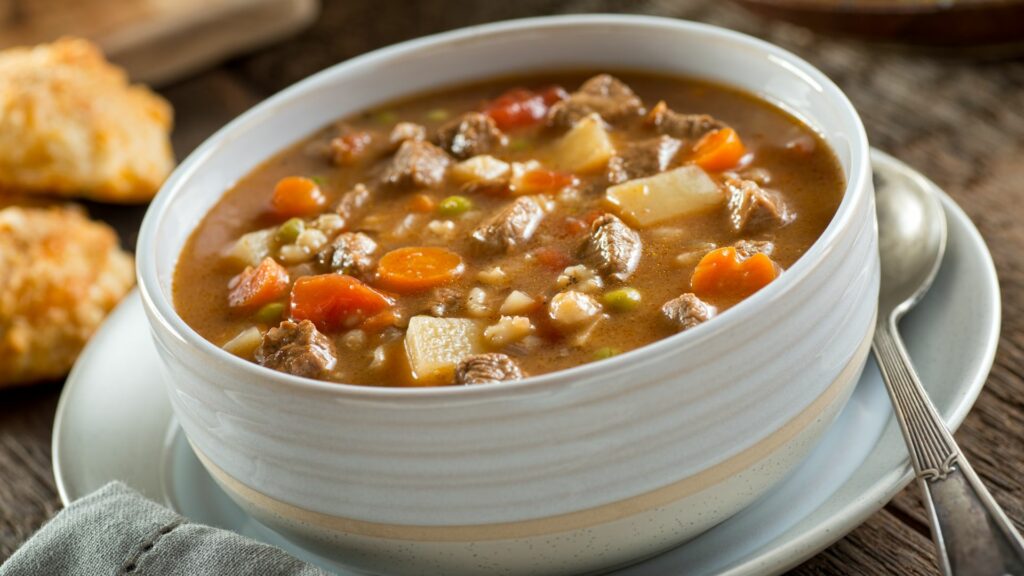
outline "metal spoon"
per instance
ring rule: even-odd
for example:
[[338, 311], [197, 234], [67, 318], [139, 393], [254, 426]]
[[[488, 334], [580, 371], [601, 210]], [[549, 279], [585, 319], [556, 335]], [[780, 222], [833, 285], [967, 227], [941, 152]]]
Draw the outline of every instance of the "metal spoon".
[[911, 364], [897, 330], [898, 320], [921, 299], [934, 280], [944, 253], [947, 233], [945, 213], [929, 182], [919, 175], [887, 174], [875, 180], [881, 263], [881, 282], [878, 316], [872, 347], [906, 441], [929, 516], [940, 569], [945, 575], [1024, 576], [1024, 541], [972, 469], [928, 397]]

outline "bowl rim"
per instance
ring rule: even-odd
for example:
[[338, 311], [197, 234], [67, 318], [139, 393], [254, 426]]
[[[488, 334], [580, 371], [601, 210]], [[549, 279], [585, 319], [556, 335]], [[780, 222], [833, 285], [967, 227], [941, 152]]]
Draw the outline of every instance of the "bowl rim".
[[[477, 25], [417, 38], [385, 47], [342, 61], [299, 81], [262, 101], [223, 126], [196, 148], [168, 177], [146, 212], [138, 237], [136, 273], [140, 292], [152, 330], [158, 324], [177, 340], [195, 348], [212, 362], [246, 373], [263, 384], [366, 400], [411, 399], [475, 397], [533, 391], [572, 383], [599, 373], [615, 371], [663, 356], [681, 346], [692, 346], [708, 338], [712, 330], [727, 330], [758, 314], [759, 310], [791, 290], [825, 260], [830, 246], [852, 218], [855, 204], [870, 190], [869, 148], [863, 123], [847, 96], [822, 72], [798, 56], [778, 46], [743, 33], [708, 24], [656, 16], [593, 14], [532, 17]], [[235, 356], [204, 338], [182, 319], [160, 286], [155, 256], [156, 233], [171, 201], [184, 187], [192, 176], [236, 131], [261, 121], [298, 95], [349, 68], [400, 57], [431, 46], [467, 42], [479, 37], [505, 33], [564, 28], [613, 27], [667, 29], [686, 34], [696, 34], [755, 49], [785, 63], [786, 67], [831, 100], [854, 132], [850, 134], [850, 165], [842, 201], [830, 223], [808, 250], [787, 270], [783, 281], [773, 282], [709, 322], [604, 360], [512, 381], [482, 386], [400, 387], [360, 385], [319, 380], [276, 371]]]

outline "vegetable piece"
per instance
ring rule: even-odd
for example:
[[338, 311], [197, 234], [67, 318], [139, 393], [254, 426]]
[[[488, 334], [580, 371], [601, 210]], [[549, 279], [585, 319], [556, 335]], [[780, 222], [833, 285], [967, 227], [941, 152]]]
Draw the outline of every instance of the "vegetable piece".
[[451, 173], [454, 178], [463, 182], [486, 183], [497, 183], [506, 178], [510, 170], [510, 164], [489, 155], [481, 154], [455, 164], [452, 168]]
[[426, 194], [415, 194], [410, 200], [409, 207], [413, 212], [426, 213], [432, 212], [435, 208], [435, 203], [432, 197]]
[[550, 87], [540, 92], [536, 92], [521, 88], [512, 89], [495, 99], [484, 109], [484, 113], [491, 117], [500, 129], [504, 130], [523, 127], [538, 124], [546, 117], [549, 107], [553, 104], [568, 97], [567, 93], [559, 87]]
[[276, 325], [280, 320], [286, 308], [285, 304], [281, 302], [272, 302], [261, 307], [256, 314], [256, 319], [261, 323], [269, 325]]
[[447, 217], [453, 217], [458, 216], [472, 209], [473, 205], [472, 201], [467, 197], [459, 195], [453, 195], [442, 200], [438, 205], [437, 210], [440, 215]]
[[583, 173], [602, 169], [616, 152], [602, 120], [597, 114], [591, 114], [579, 121], [559, 140], [554, 144], [552, 162], [554, 169], [576, 173]]
[[405, 247], [388, 252], [378, 261], [377, 275], [380, 285], [386, 289], [401, 293], [412, 293], [443, 285], [457, 278], [465, 270], [462, 258], [457, 254], [444, 248], [436, 247]]
[[691, 278], [691, 288], [696, 295], [703, 299], [720, 298], [744, 298], [754, 293], [778, 277], [778, 266], [766, 255], [761, 253], [755, 254], [745, 259], [741, 258], [734, 247], [725, 247], [708, 252], [699, 262]]
[[607, 359], [620, 354], [619, 350], [613, 347], [603, 347], [598, 349], [594, 352], [593, 357], [595, 361]]
[[275, 187], [271, 201], [272, 210], [278, 216], [287, 218], [298, 216], [307, 216], [317, 214], [327, 203], [327, 199], [317, 184], [312, 179], [301, 177], [287, 177], [280, 180]]
[[277, 229], [275, 237], [277, 241], [283, 244], [289, 244], [294, 242], [305, 229], [305, 223], [301, 218], [293, 217], [286, 221]]
[[606, 200], [616, 208], [622, 218], [634, 226], [644, 227], [681, 216], [699, 213], [719, 205], [725, 200], [725, 194], [703, 169], [694, 165], [688, 165], [652, 176], [633, 180], [608, 188], [606, 192]]
[[642, 296], [639, 290], [631, 287], [622, 287], [608, 292], [603, 295], [602, 300], [605, 306], [615, 311], [621, 312], [625, 312], [633, 310], [637, 308], [641, 302]]
[[295, 283], [291, 291], [290, 312], [292, 318], [297, 321], [310, 320], [322, 331], [330, 331], [345, 327], [354, 326], [365, 319], [390, 308], [392, 303], [387, 297], [351, 276], [339, 274], [325, 274], [301, 277]]
[[709, 133], [702, 137], [695, 146], [693, 161], [699, 166], [709, 171], [718, 172], [734, 167], [739, 162], [746, 152], [745, 147], [736, 131], [731, 128], [727, 127]]
[[499, 312], [503, 315], [509, 315], [526, 314], [537, 308], [538, 302], [522, 291], [517, 290], [513, 290], [506, 298], [500, 307]]
[[289, 283], [289, 276], [288, 271], [274, 260], [268, 257], [263, 260], [257, 267], [248, 267], [230, 281], [229, 286], [228, 302], [230, 307], [238, 309], [253, 309], [281, 298], [288, 293]]
[[573, 262], [573, 258], [564, 250], [548, 246], [536, 249], [532, 253], [533, 257], [542, 265], [553, 270], [561, 270]]
[[391, 125], [397, 122], [399, 118], [398, 114], [394, 111], [390, 110], [381, 110], [374, 113], [373, 118], [376, 123], [383, 125]]
[[425, 119], [432, 122], [440, 122], [446, 120], [450, 117], [450, 113], [447, 109], [440, 108], [429, 110], [425, 115]]
[[410, 319], [405, 338], [405, 347], [409, 360], [414, 382], [419, 385], [445, 384], [450, 381], [456, 366], [462, 359], [483, 351], [480, 326], [473, 320], [461, 318], [437, 318], [429, 316], [415, 316]]
[[255, 326], [251, 326], [237, 334], [237, 335], [223, 345], [222, 348], [230, 353], [240, 357], [251, 360], [256, 349], [261, 345], [263, 336], [259, 329]]
[[510, 190], [517, 195], [553, 194], [567, 187], [577, 184], [577, 179], [571, 174], [554, 171], [538, 167], [525, 168], [531, 164], [516, 163], [513, 167], [513, 173], [510, 183]]
[[378, 333], [389, 327], [394, 325], [398, 319], [394, 311], [387, 309], [372, 316], [366, 319], [360, 326], [363, 331], [373, 333]]
[[241, 236], [225, 254], [225, 257], [242, 266], [257, 266], [269, 255], [274, 242], [277, 230], [275, 227], [247, 233]]

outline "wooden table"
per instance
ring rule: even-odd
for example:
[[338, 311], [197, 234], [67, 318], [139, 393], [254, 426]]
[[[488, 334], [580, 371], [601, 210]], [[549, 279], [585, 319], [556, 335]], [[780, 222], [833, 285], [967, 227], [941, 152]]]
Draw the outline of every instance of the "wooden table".
[[[956, 437], [1007, 513], [1020, 525], [1024, 519], [1024, 249], [1024, 61], [977, 61], [934, 57], [924, 53], [883, 48], [840, 39], [823, 38], [799, 28], [760, 19], [726, 2], [669, 0], [608, 0], [487, 2], [430, 0], [416, 3], [328, 0], [318, 25], [295, 38], [162, 90], [177, 108], [176, 151], [181, 158], [218, 127], [264, 97], [320, 69], [363, 52], [409, 38], [481, 22], [542, 14], [591, 11], [651, 13], [710, 22], [759, 36], [796, 52], [831, 76], [851, 98], [865, 121], [871, 143], [924, 171], [955, 198], [977, 224], [992, 250], [1002, 285], [1004, 313], [1000, 346], [988, 384]], [[51, 423], [61, 384], [56, 383], [0, 393], [0, 562], [61, 506], [54, 488], [50, 464]], [[927, 523], [915, 489], [911, 488], [835, 545], [793, 571], [797, 574], [935, 574]], [[94, 215], [116, 222], [131, 246], [142, 209], [115, 209], [91, 206]]]

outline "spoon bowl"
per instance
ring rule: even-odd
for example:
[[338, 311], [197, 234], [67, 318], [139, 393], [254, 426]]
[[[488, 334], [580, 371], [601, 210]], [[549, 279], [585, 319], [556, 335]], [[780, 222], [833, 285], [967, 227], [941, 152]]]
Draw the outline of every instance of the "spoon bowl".
[[897, 319], [919, 302], [931, 285], [938, 271], [944, 255], [947, 237], [947, 224], [944, 211], [938, 198], [930, 192], [931, 188], [917, 173], [911, 175], [907, 174], [887, 175], [883, 182], [876, 175], [876, 207], [879, 230], [879, 245], [881, 268], [881, 278], [879, 300], [879, 317]]

